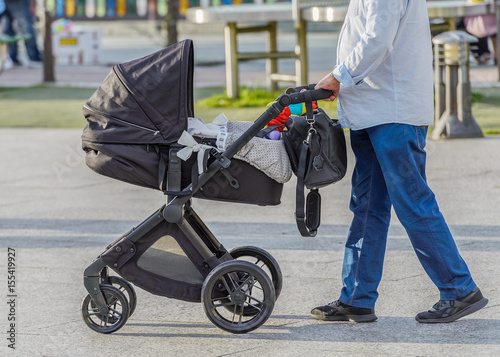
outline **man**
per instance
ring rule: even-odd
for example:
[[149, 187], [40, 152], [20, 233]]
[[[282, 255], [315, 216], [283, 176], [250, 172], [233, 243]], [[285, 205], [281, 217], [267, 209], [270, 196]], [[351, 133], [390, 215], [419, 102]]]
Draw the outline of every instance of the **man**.
[[381, 278], [392, 204], [399, 219], [405, 228], [420, 262], [428, 275], [440, 291], [440, 301], [429, 310], [418, 314], [416, 320], [423, 323], [452, 322], [485, 306], [488, 301], [476, 286], [439, 209], [433, 193], [427, 185], [425, 173], [425, 150], [427, 126], [433, 123], [432, 49], [426, 2], [421, 0], [351, 0], [346, 19], [340, 34], [337, 52], [337, 66], [318, 83], [316, 87], [332, 90], [333, 94], [328, 100], [339, 99], [338, 106], [339, 117], [343, 126], [350, 129], [351, 143], [356, 159], [352, 180], [352, 194], [350, 208], [354, 215], [346, 242], [342, 274], [343, 284], [339, 300], [313, 309], [310, 314], [318, 320], [369, 322], [377, 320], [374, 309], [378, 295], [377, 288]]

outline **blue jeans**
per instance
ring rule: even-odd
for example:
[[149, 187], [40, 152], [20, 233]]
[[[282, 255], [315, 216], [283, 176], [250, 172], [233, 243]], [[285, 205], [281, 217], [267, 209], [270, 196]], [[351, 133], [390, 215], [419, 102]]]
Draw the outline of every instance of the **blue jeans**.
[[352, 192], [350, 208], [354, 215], [346, 242], [342, 274], [343, 284], [340, 301], [351, 306], [373, 309], [378, 296], [377, 288], [381, 279], [392, 205], [407, 233], [419, 260], [427, 274], [438, 288], [441, 300], [453, 300], [464, 296], [473, 290], [476, 286], [464, 261], [460, 255], [447, 225], [440, 211], [434, 195], [427, 183], [425, 173], [426, 154], [425, 149], [427, 129], [404, 124], [385, 124], [362, 130], [351, 131], [351, 143], [356, 159], [352, 180]]

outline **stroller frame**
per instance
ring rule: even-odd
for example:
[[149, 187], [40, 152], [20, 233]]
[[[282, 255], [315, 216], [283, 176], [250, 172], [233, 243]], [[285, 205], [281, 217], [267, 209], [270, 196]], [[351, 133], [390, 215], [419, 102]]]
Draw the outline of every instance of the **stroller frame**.
[[[83, 319], [91, 329], [101, 333], [113, 333], [123, 326], [135, 308], [136, 302], [135, 293], [130, 283], [120, 277], [109, 277], [108, 266], [115, 269], [121, 264], [119, 261], [112, 264], [105, 257], [106, 252], [114, 250], [122, 261], [128, 259], [135, 254], [134, 247], [121, 244], [125, 240], [135, 243], [139, 241], [149, 232], [165, 222], [175, 225], [181, 231], [198, 254], [202, 257], [205, 270], [201, 300], [208, 318], [219, 328], [234, 333], [246, 333], [259, 327], [269, 318], [274, 307], [274, 303], [281, 290], [282, 278], [278, 264], [270, 254], [259, 248], [246, 246], [230, 255], [191, 207], [192, 196], [217, 173], [228, 168], [234, 155], [257, 134], [288, 105], [324, 99], [331, 96], [331, 91], [320, 89], [315, 91], [313, 85], [290, 89], [281, 96], [254, 122], [250, 128], [222, 153], [212, 149], [210, 153], [215, 159], [204, 172], [200, 173], [197, 180], [181, 191], [180, 174], [175, 168], [180, 162], [176, 155], [178, 147], [171, 146], [169, 153], [169, 165], [167, 173], [167, 202], [149, 217], [109, 246], [84, 272], [84, 285], [89, 294], [84, 299], [82, 303]], [[237, 256], [253, 256], [272, 273], [266, 273], [261, 266], [244, 261], [236, 260]], [[223, 317], [217, 310], [221, 306], [231, 311], [232, 318]], [[256, 285], [261, 292], [260, 297], [253, 297], [252, 289]], [[98, 317], [97, 324], [93, 319], [94, 315]]]

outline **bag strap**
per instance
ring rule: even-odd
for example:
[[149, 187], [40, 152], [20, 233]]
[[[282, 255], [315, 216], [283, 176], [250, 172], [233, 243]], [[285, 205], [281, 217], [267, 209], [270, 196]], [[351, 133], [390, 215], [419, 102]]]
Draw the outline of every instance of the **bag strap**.
[[255, 136], [255, 137], [262, 138], [274, 130], [280, 127], [284, 127], [286, 125], [284, 124], [280, 124], [276, 125], [268, 126], [268, 127], [261, 130]]
[[309, 228], [306, 223], [305, 206], [304, 180], [306, 172], [307, 166], [307, 159], [309, 148], [307, 141], [303, 141], [300, 152], [299, 159], [297, 174], [296, 197], [296, 208], [295, 215], [297, 226], [300, 232], [303, 237], [314, 237], [317, 232], [317, 227]]
[[314, 115], [313, 107], [312, 102], [313, 102], [311, 92], [309, 91], [305, 91], [304, 94], [305, 100], [304, 105], [305, 103], [306, 112], [306, 116], [308, 120], [312, 120]]

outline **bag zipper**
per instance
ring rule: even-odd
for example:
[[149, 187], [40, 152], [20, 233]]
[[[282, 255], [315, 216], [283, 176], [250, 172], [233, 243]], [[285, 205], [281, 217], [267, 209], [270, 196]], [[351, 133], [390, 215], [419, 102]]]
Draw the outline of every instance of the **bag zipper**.
[[127, 125], [142, 129], [153, 133], [154, 136], [158, 135], [160, 132], [159, 130], [155, 130], [148, 128], [132, 123], [123, 120], [106, 114], [97, 110], [91, 108], [84, 104], [84, 108], [89, 111], [104, 117], [113, 119], [114, 120], [118, 121], [126, 125]]

